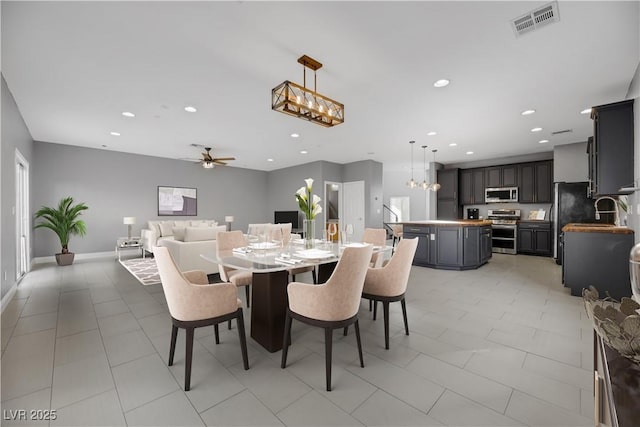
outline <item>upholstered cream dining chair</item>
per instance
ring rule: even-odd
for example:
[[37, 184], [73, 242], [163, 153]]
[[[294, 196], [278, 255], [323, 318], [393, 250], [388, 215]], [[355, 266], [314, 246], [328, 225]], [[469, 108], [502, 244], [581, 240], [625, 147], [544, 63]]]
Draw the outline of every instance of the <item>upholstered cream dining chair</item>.
[[354, 324], [361, 367], [364, 367], [358, 320], [358, 311], [364, 280], [372, 253], [372, 245], [364, 245], [360, 247], [346, 247], [331, 276], [325, 284], [315, 285], [297, 282], [290, 283], [287, 288], [289, 303], [285, 317], [285, 324], [281, 368], [285, 369], [291, 330], [292, 319], [323, 328], [325, 332], [326, 390], [331, 392], [331, 375], [332, 341], [333, 330]]
[[194, 333], [195, 328], [214, 325], [216, 345], [219, 343], [219, 335], [218, 324], [236, 318], [243, 362], [245, 371], [249, 369], [242, 303], [237, 297], [237, 289], [235, 285], [228, 283], [208, 284], [208, 277], [203, 271], [194, 270], [181, 273], [166, 247], [154, 247], [153, 251], [166, 300], [172, 320], [172, 330], [168, 365], [173, 366], [178, 327], [186, 330], [185, 369], [184, 391], [190, 391]]
[[411, 268], [418, 243], [418, 237], [411, 239], [401, 239], [394, 254], [386, 265], [381, 268], [369, 268], [366, 275], [362, 297], [374, 302], [374, 321], [376, 317], [377, 302], [381, 301], [383, 305], [385, 340], [385, 348], [389, 350], [389, 302], [401, 301], [401, 304], [406, 335], [409, 335], [405, 296]]
[[[313, 283], [317, 282], [315, 266], [304, 266], [302, 267], [292, 267], [287, 269], [287, 271], [291, 277], [292, 281], [295, 281], [296, 275], [298, 275], [307, 272], [312, 272]], [[284, 223], [280, 224], [272, 224], [272, 230], [275, 228], [280, 228], [282, 231], [283, 241], [283, 245], [285, 246], [289, 245], [292, 239], [292, 223]]]
[[[363, 242], [382, 247], [386, 245], [386, 230], [383, 229], [365, 228], [362, 239]], [[380, 251], [373, 254], [370, 263], [370, 267], [381, 267], [384, 259], [384, 252]]]
[[[237, 270], [220, 265], [219, 272], [221, 280], [232, 283], [238, 287], [245, 287], [246, 301], [248, 307], [250, 307], [250, 292], [249, 287], [252, 282], [252, 273], [245, 271]], [[235, 231], [225, 232], [218, 232], [217, 237], [216, 254], [219, 258], [221, 251], [230, 251], [235, 248], [245, 247], [247, 243], [240, 229]]]

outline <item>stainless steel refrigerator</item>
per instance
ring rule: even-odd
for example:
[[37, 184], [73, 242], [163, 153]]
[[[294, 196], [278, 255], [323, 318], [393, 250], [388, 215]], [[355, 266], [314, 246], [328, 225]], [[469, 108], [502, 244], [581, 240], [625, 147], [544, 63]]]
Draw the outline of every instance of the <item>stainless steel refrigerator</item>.
[[594, 200], [587, 196], [588, 182], [558, 182], [554, 184], [554, 202], [552, 210], [552, 218], [554, 233], [554, 257], [557, 264], [562, 264], [562, 228], [569, 223], [591, 223], [595, 222], [595, 213]]

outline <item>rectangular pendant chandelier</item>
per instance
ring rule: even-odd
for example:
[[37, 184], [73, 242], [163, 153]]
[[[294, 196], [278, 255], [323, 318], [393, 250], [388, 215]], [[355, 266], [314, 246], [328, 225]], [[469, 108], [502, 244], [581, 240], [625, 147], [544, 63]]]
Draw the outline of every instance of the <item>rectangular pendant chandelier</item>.
[[[322, 64], [310, 57], [304, 55], [297, 60], [304, 66], [303, 73], [303, 86], [297, 84], [289, 81], [285, 81], [279, 85], [272, 89], [272, 109], [287, 114], [327, 127], [331, 127], [340, 124], [344, 122], [344, 105], [332, 99], [318, 93], [315, 88], [316, 84], [315, 71], [323, 66]], [[314, 90], [306, 88], [306, 68], [311, 68], [314, 72]]]

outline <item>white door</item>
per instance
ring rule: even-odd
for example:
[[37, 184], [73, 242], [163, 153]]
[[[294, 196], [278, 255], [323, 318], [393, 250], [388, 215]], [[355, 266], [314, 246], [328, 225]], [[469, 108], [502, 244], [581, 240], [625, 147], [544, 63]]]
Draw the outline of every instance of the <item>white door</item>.
[[29, 183], [28, 179], [29, 175], [29, 165], [25, 158], [16, 150], [15, 157], [16, 179], [16, 195], [15, 206], [16, 228], [16, 281], [29, 271], [29, 244], [30, 238], [29, 215]]
[[341, 218], [341, 229], [343, 232], [348, 225], [352, 225], [353, 231], [353, 235], [349, 236], [350, 241], [360, 242], [362, 238], [365, 226], [365, 185], [364, 181], [357, 181], [353, 182], [348, 182], [343, 184], [343, 218]]

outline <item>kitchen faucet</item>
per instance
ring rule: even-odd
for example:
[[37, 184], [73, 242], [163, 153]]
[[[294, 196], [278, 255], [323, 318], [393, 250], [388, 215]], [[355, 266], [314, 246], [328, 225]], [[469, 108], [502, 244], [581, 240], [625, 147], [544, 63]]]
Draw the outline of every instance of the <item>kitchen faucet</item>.
[[[617, 200], [612, 197], [608, 196], [605, 196], [597, 198], [594, 204], [596, 212], [595, 213], [595, 219], [600, 221], [600, 213], [615, 213], [614, 226], [620, 226], [620, 219], [618, 205]], [[614, 211], [602, 211], [598, 210], [598, 202], [604, 199], [612, 200], [614, 207]]]

